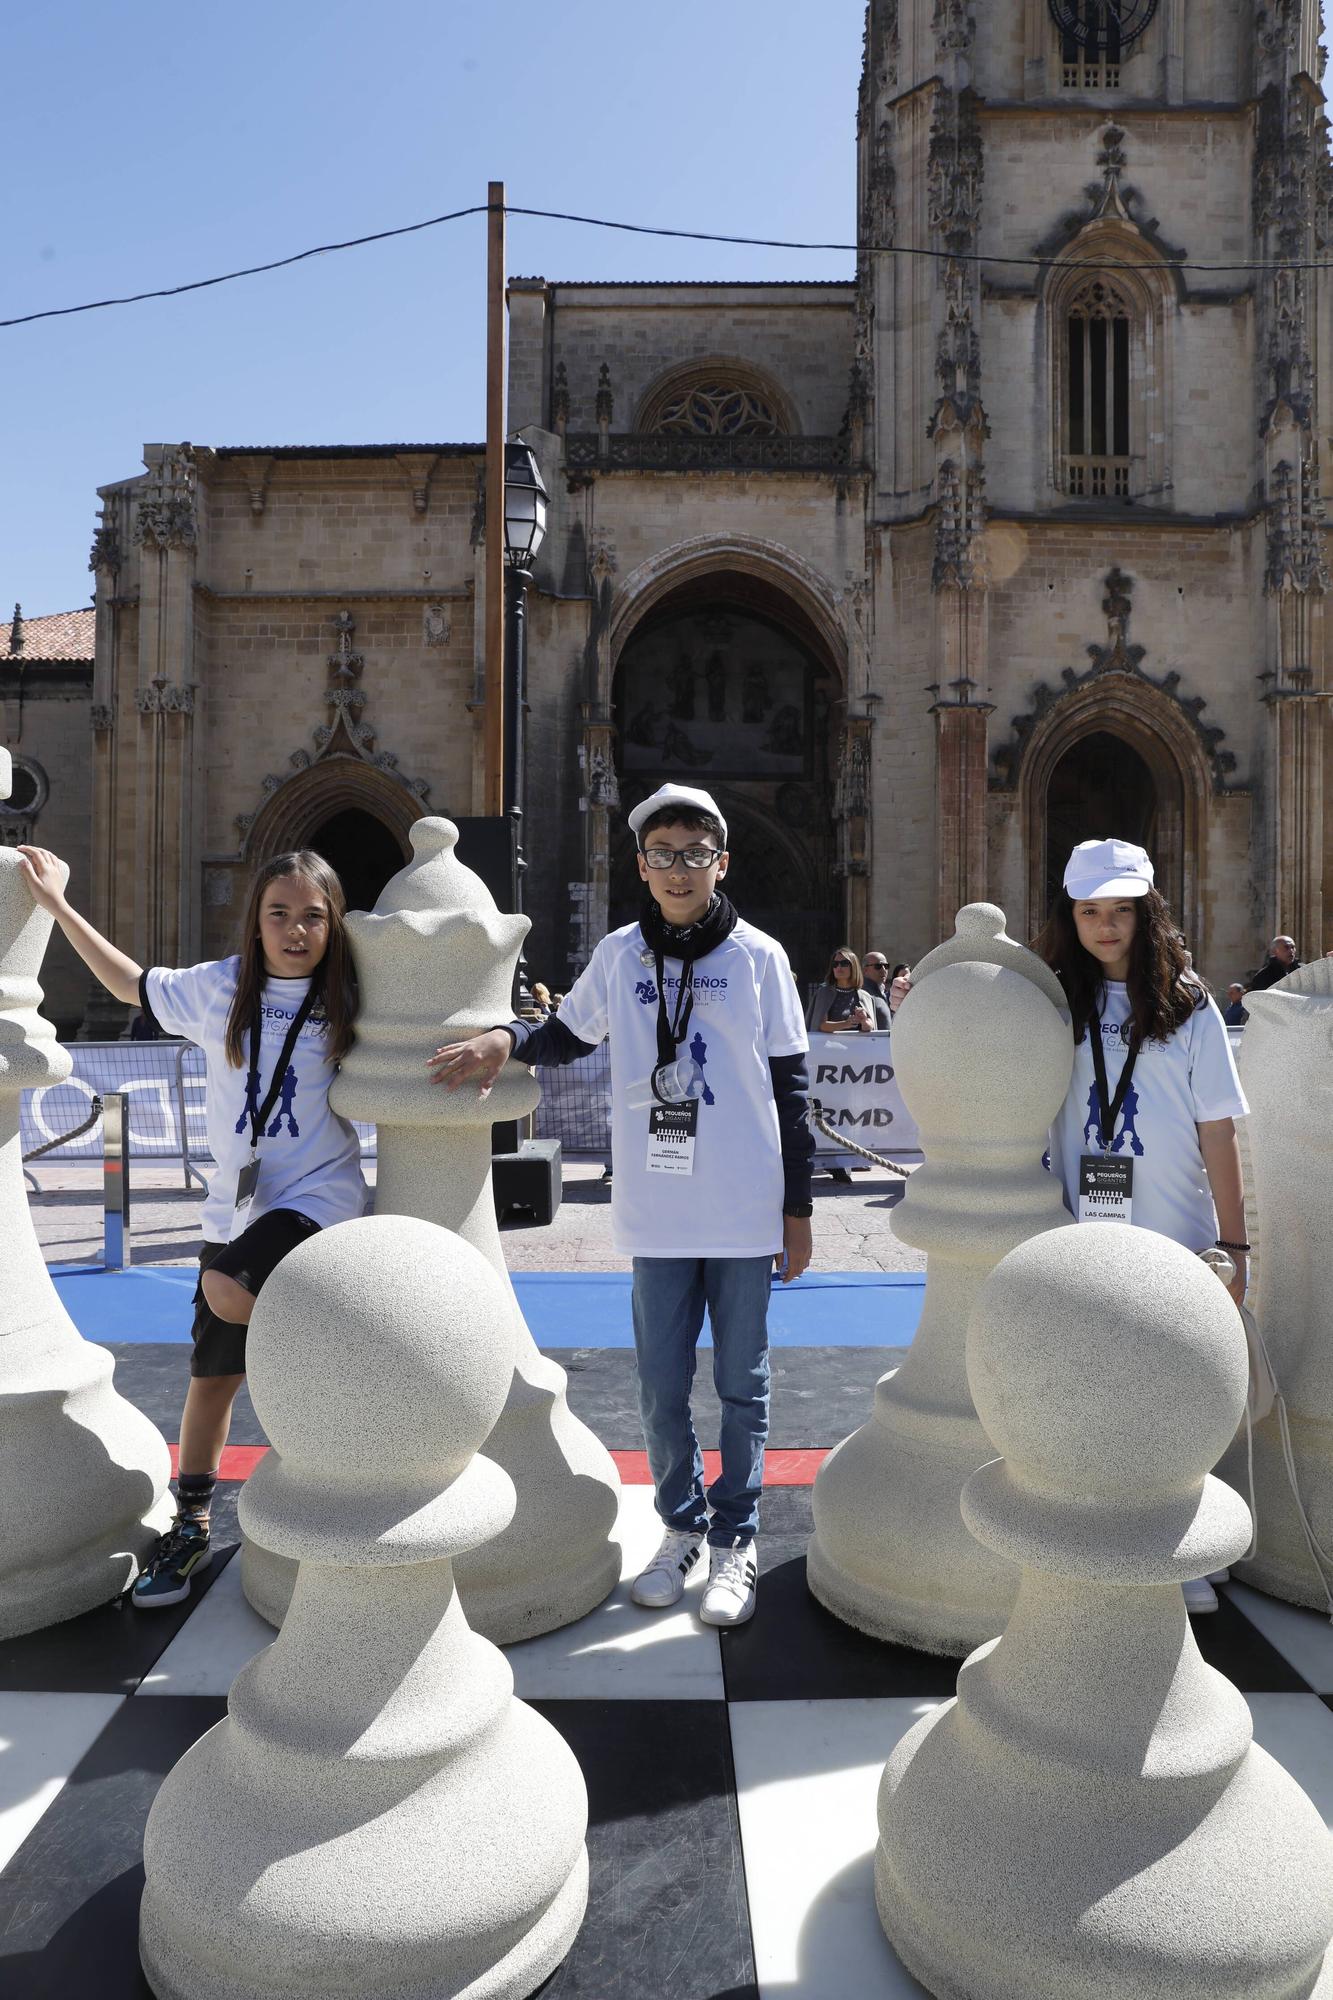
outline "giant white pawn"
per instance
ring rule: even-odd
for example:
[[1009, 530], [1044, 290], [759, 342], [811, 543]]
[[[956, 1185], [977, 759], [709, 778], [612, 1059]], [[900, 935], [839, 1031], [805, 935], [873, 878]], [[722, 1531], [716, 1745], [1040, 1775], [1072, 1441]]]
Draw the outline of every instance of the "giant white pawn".
[[[22, 1090], [59, 1082], [70, 1075], [72, 1063], [39, 1010], [43, 993], [37, 980], [53, 920], [34, 904], [14, 849], [0, 846], [0, 1275], [0, 1637], [11, 1637], [74, 1617], [117, 1596], [137, 1575], [141, 1561], [171, 1518], [169, 1451], [153, 1425], [113, 1390], [113, 1361], [105, 1349], [81, 1338], [53, 1288], [33, 1226], [22, 1175], [19, 1111]], [[0, 748], [0, 798], [9, 797], [11, 755]]]
[[586, 1791], [573, 1754], [549, 1723], [517, 1699], [505, 1657], [469, 1628], [453, 1585], [453, 1558], [502, 1530], [515, 1506], [511, 1480], [477, 1452], [505, 1402], [512, 1362], [504, 1288], [479, 1253], [430, 1222], [378, 1215], [337, 1225], [298, 1246], [267, 1282], [248, 1331], [249, 1382], [256, 1408], [277, 1447], [253, 1472], [240, 1500], [243, 1526], [300, 1565], [294, 1594], [280, 1636], [237, 1675], [226, 1717], [194, 1745], [163, 1782], [146, 1825], [140, 1943], [143, 1967], [158, 2000], [327, 2000], [335, 1993], [370, 2000], [522, 2000], [566, 1955], [587, 1904]]
[[[484, 883], [454, 855], [458, 829], [444, 818], [426, 817], [410, 829], [415, 858], [387, 884], [372, 913], [352, 913], [347, 921], [362, 999], [355, 1042], [329, 1097], [342, 1116], [377, 1123], [376, 1212], [419, 1216], [458, 1232], [488, 1259], [504, 1284], [503, 1324], [511, 1341], [513, 1373], [509, 1399], [486, 1449], [515, 1482], [518, 1498], [514, 1520], [502, 1534], [459, 1559], [458, 1583], [472, 1625], [502, 1645], [572, 1623], [603, 1601], [619, 1579], [622, 1555], [614, 1536], [621, 1489], [609, 1452], [567, 1406], [565, 1371], [537, 1350], [510, 1283], [494, 1214], [490, 1167], [492, 1122], [522, 1116], [538, 1102], [537, 1084], [523, 1064], [510, 1063], [486, 1100], [472, 1087], [452, 1093], [428, 1080], [424, 1059], [438, 1046], [509, 1020], [516, 953], [528, 927], [523, 917], [500, 913]], [[249, 1601], [273, 1623], [280, 1622], [292, 1584], [290, 1567], [248, 1538], [243, 1550], [243, 1581]]]
[[[1285, 1400], [1292, 1459], [1306, 1520], [1319, 1546], [1333, 1557], [1333, 1237], [1328, 1226], [1333, 1210], [1333, 958], [1322, 958], [1298, 969], [1269, 990], [1248, 996], [1249, 1019], [1241, 1044], [1240, 1071], [1251, 1114], [1241, 1122], [1252, 1164], [1247, 1189], [1254, 1220], [1250, 1300]], [[1254, 1429], [1253, 1454], [1257, 1550], [1239, 1572], [1247, 1583], [1290, 1601], [1324, 1610], [1333, 1581], [1333, 1562], [1326, 1563], [1327, 1583], [1311, 1550], [1291, 1485], [1280, 1416], [1276, 1409]], [[1226, 1477], [1243, 1492], [1248, 1491], [1246, 1441], [1242, 1433], [1226, 1463]]]
[[1246, 1395], [1247, 1354], [1239, 1317], [1219, 1280], [1187, 1250], [1148, 1231], [1108, 1223], [1047, 1233], [1013, 1251], [983, 1284], [968, 1330], [968, 1370], [979, 1414], [1003, 1457], [978, 1470], [962, 1496], [967, 1525], [992, 1551], [1022, 1567], [1017, 1603], [1004, 1635], [975, 1652], [960, 1671], [957, 1700], [917, 1723], [891, 1755], [880, 1786], [876, 1892], [882, 1925], [903, 1961], [928, 1990], [951, 2000], [1299, 2000], [1332, 1994], [1333, 1844], [1309, 1798], [1253, 1740], [1250, 1710], [1235, 1688], [1199, 1656], [1179, 1584], [1237, 1558], [1249, 1539], [1246, 1505], [1208, 1470], [1235, 1429]]
[[1059, 1185], [1041, 1165], [1048, 1129], [1068, 1087], [1074, 1049], [1058, 981], [1046, 966], [1004, 934], [1004, 912], [983, 903], [960, 911], [955, 937], [919, 964], [912, 992], [895, 1017], [892, 1057], [905, 1101], [920, 1129], [926, 1164], [913, 1174], [891, 1221], [895, 1236], [929, 1254], [919, 1330], [905, 1361], [878, 1381], [870, 1420], [835, 1449], [821, 1467], [813, 1489], [814, 1532], [807, 1550], [807, 1580], [814, 1596], [837, 1617], [877, 1638], [960, 1656], [1004, 1626], [1018, 1582], [1014, 1567], [966, 1534], [958, 1508], [963, 1484], [994, 1452], [974, 1409], [965, 1371], [966, 1322], [981, 1282], [1004, 1254], [1028, 1237], [1070, 1222]]

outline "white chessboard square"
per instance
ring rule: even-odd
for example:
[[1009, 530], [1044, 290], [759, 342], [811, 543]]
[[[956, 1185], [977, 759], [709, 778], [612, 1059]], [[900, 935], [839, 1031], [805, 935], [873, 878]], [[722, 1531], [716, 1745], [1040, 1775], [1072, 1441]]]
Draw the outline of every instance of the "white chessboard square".
[[141, 1695], [226, 1696], [242, 1667], [276, 1638], [275, 1630], [250, 1607], [241, 1589], [241, 1557], [239, 1551], [230, 1559], [135, 1692]]
[[0, 1867], [6, 1865], [61, 1791], [72, 1771], [92, 1746], [125, 1698], [119, 1693], [48, 1693], [37, 1691], [0, 1691]]
[[663, 1535], [651, 1485], [625, 1485], [616, 1530], [623, 1548], [622, 1579], [605, 1602], [575, 1624], [505, 1649], [515, 1676], [516, 1694], [527, 1699], [723, 1700], [724, 1688], [718, 1633], [699, 1621], [698, 1609], [707, 1577], [707, 1558], [699, 1562], [679, 1604], [665, 1611], [647, 1611], [631, 1603], [631, 1581], [651, 1559]]
[[874, 2000], [921, 2000], [925, 1992], [900, 1963], [879, 1926], [874, 1897], [873, 1857], [877, 1836], [876, 1799], [883, 1766], [900, 1737], [919, 1719], [942, 1705], [939, 1698], [922, 1696], [826, 1701], [749, 1702], [728, 1707], [755, 1964], [761, 2000], [851, 2000], [851, 1996], [874, 1996]]

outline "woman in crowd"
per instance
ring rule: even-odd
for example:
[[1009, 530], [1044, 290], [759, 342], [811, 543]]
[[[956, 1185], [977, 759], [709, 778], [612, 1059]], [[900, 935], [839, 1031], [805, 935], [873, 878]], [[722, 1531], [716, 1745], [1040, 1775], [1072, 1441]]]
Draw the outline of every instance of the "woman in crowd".
[[883, 1022], [877, 1020], [875, 1000], [865, 988], [859, 959], [849, 946], [842, 946], [833, 953], [826, 978], [811, 1001], [807, 1014], [807, 1025], [817, 1032], [871, 1032], [877, 1025], [888, 1026], [887, 1008]]

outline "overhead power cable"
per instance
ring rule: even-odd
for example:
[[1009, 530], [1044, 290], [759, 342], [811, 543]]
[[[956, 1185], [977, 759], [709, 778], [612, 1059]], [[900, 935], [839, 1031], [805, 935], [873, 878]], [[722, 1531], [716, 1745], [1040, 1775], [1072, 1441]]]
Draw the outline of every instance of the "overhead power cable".
[[[1140, 270], [1141, 263], [1118, 259], [1066, 260], [1050, 256], [1013, 256], [897, 243], [859, 245], [849, 242], [771, 238], [646, 224], [508, 204], [504, 213], [658, 238], [802, 252], [861, 254], [882, 253], [947, 262], [1039, 270], [1059, 261], [1063, 269]], [[490, 211], [483, 202], [409, 224], [315, 246], [278, 259], [179, 284], [0, 318], [0, 329], [191, 293], [293, 266], [305, 261], [420, 232]], [[1217, 263], [1175, 258], [1164, 260], [1169, 269], [1216, 274], [1333, 270], [1326, 260], [1251, 260]]]

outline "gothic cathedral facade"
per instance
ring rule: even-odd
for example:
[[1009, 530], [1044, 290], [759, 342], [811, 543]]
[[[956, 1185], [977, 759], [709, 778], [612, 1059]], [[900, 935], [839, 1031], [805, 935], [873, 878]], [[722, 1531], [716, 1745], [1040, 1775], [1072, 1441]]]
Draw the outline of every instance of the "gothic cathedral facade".
[[[1333, 404], [1327, 272], [1333, 205], [1315, 0], [871, 0], [857, 118], [858, 260], [848, 282], [586, 284], [519, 276], [510, 282], [509, 422], [538, 452], [553, 504], [529, 604], [526, 834], [533, 975], [563, 987], [606, 927], [634, 915], [637, 881], [623, 811], [667, 775], [715, 790], [731, 820], [735, 897], [812, 978], [839, 941], [911, 959], [948, 932], [962, 902], [998, 901], [1018, 937], [1038, 929], [1072, 840], [1111, 832], [1147, 844], [1200, 967], [1215, 984], [1244, 975], [1280, 929], [1309, 957], [1333, 944], [1333, 823], [1324, 810], [1333, 743], [1323, 610], [1329, 581], [1322, 481]], [[482, 811], [482, 591], [488, 544], [481, 446], [146, 447], [144, 474], [101, 489], [93, 707], [92, 913], [145, 962], [181, 962], [230, 950], [245, 876], [258, 857], [312, 843], [347, 868], [362, 902], [398, 864], [414, 816]]]

